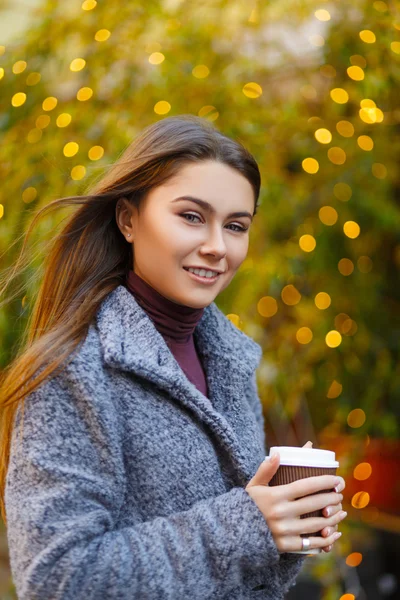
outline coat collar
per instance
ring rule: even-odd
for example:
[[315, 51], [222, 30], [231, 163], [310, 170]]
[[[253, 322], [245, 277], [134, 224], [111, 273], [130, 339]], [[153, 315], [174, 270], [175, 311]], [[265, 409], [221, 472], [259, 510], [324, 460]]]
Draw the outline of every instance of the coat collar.
[[171, 395], [175, 401], [182, 403], [217, 433], [221, 442], [230, 453], [242, 478], [248, 479], [245, 457], [241, 453], [241, 447], [230, 424], [229, 414], [233, 419], [237, 403], [243, 402], [243, 392], [260, 361], [262, 353], [261, 346], [240, 330], [227, 318], [214, 302], [207, 306], [194, 332], [194, 341], [207, 378], [209, 393], [209, 400], [187, 378], [164, 340], [145, 311], [140, 306], [134, 297], [123, 285], [119, 285], [104, 299], [97, 312], [96, 319], [104, 363], [113, 368], [128, 371], [151, 382]]

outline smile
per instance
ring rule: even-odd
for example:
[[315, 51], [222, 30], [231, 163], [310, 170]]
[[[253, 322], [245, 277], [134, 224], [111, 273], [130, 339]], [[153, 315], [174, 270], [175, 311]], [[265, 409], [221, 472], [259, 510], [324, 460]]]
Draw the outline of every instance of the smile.
[[211, 285], [216, 282], [219, 277], [220, 274], [216, 274], [216, 275], [212, 277], [207, 277], [194, 274], [196, 273], [191, 272], [186, 268], [184, 268], [184, 269], [192, 279], [200, 283]]

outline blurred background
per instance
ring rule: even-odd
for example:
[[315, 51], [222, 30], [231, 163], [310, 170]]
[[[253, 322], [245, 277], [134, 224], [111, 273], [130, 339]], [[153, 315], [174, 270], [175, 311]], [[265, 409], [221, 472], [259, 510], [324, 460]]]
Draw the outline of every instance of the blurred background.
[[[310, 439], [316, 447], [334, 450], [340, 462], [340, 473], [346, 480], [344, 507], [350, 515], [340, 527], [343, 534], [330, 554], [309, 558], [287, 600], [380, 600], [400, 598], [400, 362], [399, 351], [400, 329], [400, 4], [388, 1], [214, 0], [80, 1], [0, 1], [0, 257], [2, 270], [17, 260], [23, 236], [35, 210], [56, 198], [83, 193], [104, 167], [114, 162], [143, 127], [166, 116], [191, 113], [213, 122], [218, 129], [242, 142], [258, 160], [262, 176], [261, 204], [253, 225], [248, 256], [228, 289], [217, 298], [217, 304], [234, 323], [264, 347], [258, 374], [259, 392], [264, 408], [268, 445], [301, 445]], [[44, 243], [61, 222], [55, 216], [41, 221], [30, 241], [32, 263], [23, 275], [27, 293], [3, 308], [0, 314], [1, 369], [14, 357], [30, 308], [30, 297], [40, 277]], [[6, 530], [0, 522], [0, 600], [16, 598], [9, 571]]]

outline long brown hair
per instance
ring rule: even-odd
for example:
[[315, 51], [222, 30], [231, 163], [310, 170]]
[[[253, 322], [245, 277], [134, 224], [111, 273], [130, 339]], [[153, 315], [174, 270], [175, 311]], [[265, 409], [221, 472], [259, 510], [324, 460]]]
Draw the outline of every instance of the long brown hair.
[[[123, 197], [138, 208], [148, 192], [172, 178], [184, 164], [211, 159], [224, 163], [240, 172], [249, 182], [254, 190], [255, 214], [260, 190], [261, 180], [257, 162], [242, 144], [222, 134], [209, 121], [192, 115], [181, 115], [162, 119], [144, 129], [103, 177], [83, 195], [66, 197], [55, 200], [36, 212], [28, 228], [20, 254], [13, 267], [8, 269], [0, 285], [0, 297], [13, 279], [29, 263], [24, 257], [24, 251], [31, 232], [39, 218], [57, 208], [79, 205], [67, 221], [61, 232], [54, 236], [46, 247], [46, 255], [43, 262], [43, 274], [21, 342], [20, 348], [16, 356], [0, 375], [0, 502], [1, 516], [6, 524], [6, 515], [4, 499], [5, 485], [10, 456], [10, 445], [14, 419], [19, 404], [24, 405], [25, 397], [47, 378], [55, 376], [73, 357], [73, 352], [85, 338], [90, 323], [103, 299], [119, 285], [123, 283], [132, 264], [132, 247], [120, 232], [114, 215], [118, 199]], [[19, 289], [9, 300], [21, 294]]]

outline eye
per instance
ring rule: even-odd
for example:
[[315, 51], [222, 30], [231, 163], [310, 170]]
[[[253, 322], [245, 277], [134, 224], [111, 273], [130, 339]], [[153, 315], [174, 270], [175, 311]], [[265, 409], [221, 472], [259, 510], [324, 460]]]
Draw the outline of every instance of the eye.
[[[239, 232], [245, 232], [249, 229], [248, 228], [234, 224], [231, 224], [228, 226], [235, 227], [237, 228], [232, 231]], [[191, 213], [181, 213], [181, 215], [183, 218], [190, 217], [199, 218], [198, 215]], [[188, 222], [192, 222], [194, 221], [190, 221]]]

